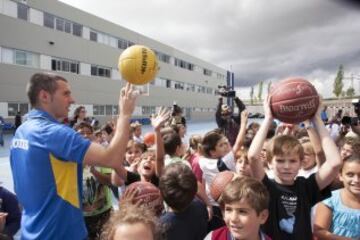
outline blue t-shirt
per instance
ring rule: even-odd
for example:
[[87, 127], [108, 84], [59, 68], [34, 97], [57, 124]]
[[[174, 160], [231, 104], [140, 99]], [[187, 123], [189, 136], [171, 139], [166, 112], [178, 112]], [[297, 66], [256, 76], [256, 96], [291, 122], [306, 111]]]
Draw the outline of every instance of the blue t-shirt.
[[329, 231], [336, 235], [351, 238], [360, 238], [360, 209], [353, 209], [346, 206], [342, 203], [341, 194], [341, 189], [333, 191], [331, 197], [323, 201], [324, 204], [331, 209], [332, 213], [332, 220], [331, 225]]
[[46, 112], [39, 110], [32, 110], [28, 115], [28, 120], [21, 125], [17, 130], [11, 144], [10, 151], [10, 158], [15, 190], [19, 200], [24, 209], [21, 223], [22, 231], [22, 239], [85, 239], [87, 235], [81, 208], [82, 180], [82, 161], [87, 150], [90, 145], [90, 141], [85, 139], [79, 134], [67, 126], [60, 123]]

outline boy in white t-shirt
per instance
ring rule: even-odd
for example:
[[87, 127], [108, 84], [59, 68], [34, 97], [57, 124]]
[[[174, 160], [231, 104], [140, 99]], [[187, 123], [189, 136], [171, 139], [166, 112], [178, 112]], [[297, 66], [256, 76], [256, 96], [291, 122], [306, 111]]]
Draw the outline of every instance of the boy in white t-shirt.
[[221, 211], [217, 202], [211, 197], [210, 192], [210, 186], [214, 178], [219, 172], [227, 170], [231, 171], [236, 172], [235, 161], [234, 153], [238, 151], [242, 145], [244, 141], [245, 137], [246, 126], [248, 115], [247, 111], [243, 111], [241, 114], [241, 126], [235, 143], [232, 149], [228, 140], [225, 136], [217, 131], [211, 131], [206, 134], [205, 135], [202, 142], [202, 152], [203, 156], [200, 157], [199, 164], [201, 169], [203, 173], [202, 180], [203, 186], [205, 186], [205, 190], [210, 202], [213, 207], [213, 217], [210, 221], [209, 226], [209, 230], [213, 230], [225, 225], [222, 216]]

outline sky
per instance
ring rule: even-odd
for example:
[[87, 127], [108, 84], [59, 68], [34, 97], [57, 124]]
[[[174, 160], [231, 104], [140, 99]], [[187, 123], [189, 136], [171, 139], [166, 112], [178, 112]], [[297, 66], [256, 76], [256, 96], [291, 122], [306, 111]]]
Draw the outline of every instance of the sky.
[[235, 83], [240, 94], [245, 98], [249, 98], [249, 90], [252, 85], [257, 93], [259, 82], [264, 81], [264, 92], [269, 81], [273, 83], [292, 76], [298, 76], [307, 79], [314, 84], [320, 94], [326, 97], [332, 97], [333, 83], [340, 64], [344, 64], [344, 90], [351, 86], [351, 75], [354, 75], [353, 86], [357, 94], [360, 94], [360, 6], [357, 1], [343, 0], [300, 0], [296, 1], [280, 0], [167, 0], [60, 0], [63, 2], [134, 31], [199, 58], [231, 71], [235, 72]]

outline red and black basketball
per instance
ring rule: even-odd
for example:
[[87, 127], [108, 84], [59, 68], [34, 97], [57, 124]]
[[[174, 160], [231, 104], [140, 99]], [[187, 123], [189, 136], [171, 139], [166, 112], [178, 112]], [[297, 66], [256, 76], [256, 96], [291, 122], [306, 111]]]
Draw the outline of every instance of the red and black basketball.
[[137, 191], [137, 192], [134, 198], [135, 204], [139, 201], [141, 201], [140, 205], [144, 205], [146, 206], [150, 209], [154, 209], [155, 213], [158, 215], [160, 215], [163, 209], [163, 200], [160, 191], [156, 186], [151, 183], [142, 181], [138, 181], [129, 185], [127, 188], [127, 192], [136, 187]]
[[304, 79], [300, 78], [290, 78], [281, 81], [275, 84], [271, 88], [270, 93], [270, 105], [273, 116], [283, 122], [287, 123], [296, 124], [308, 119], [312, 118], [315, 114], [318, 108], [319, 104], [319, 96], [314, 86], [308, 81]]
[[211, 183], [210, 188], [210, 193], [213, 199], [216, 201], [218, 200], [225, 188], [231, 181], [235, 179], [237, 175], [233, 172], [229, 171], [224, 171], [222, 172], [221, 172], [216, 175]]

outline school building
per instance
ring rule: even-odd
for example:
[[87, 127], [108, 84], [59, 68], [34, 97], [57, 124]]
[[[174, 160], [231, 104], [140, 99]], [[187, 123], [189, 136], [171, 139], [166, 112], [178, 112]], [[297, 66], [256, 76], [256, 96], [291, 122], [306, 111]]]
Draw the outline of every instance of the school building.
[[234, 79], [234, 74], [222, 68], [118, 25], [95, 16], [56, 0], [0, 0], [0, 116], [11, 120], [18, 110], [25, 115], [30, 109], [25, 91], [26, 85], [31, 75], [39, 71], [54, 72], [66, 78], [70, 83], [76, 102], [72, 109], [79, 105], [85, 105], [88, 115], [103, 121], [117, 115], [119, 111], [117, 103], [120, 89], [124, 82], [118, 72], [117, 64], [119, 56], [123, 50], [132, 45], [139, 44], [146, 45], [155, 51], [159, 61], [160, 70], [155, 80], [141, 88], [148, 93], [140, 98], [134, 113], [134, 117], [142, 118], [156, 112], [159, 106], [171, 106], [175, 102], [183, 108], [185, 116], [189, 119], [196, 120], [214, 119], [215, 109], [218, 100], [215, 93], [219, 85], [233, 85]]

